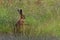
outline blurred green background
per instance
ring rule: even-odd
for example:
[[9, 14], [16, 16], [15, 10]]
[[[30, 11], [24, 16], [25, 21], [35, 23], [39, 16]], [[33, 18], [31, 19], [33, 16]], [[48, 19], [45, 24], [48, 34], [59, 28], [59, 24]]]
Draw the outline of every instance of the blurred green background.
[[0, 0], [0, 32], [12, 32], [13, 31], [13, 27], [15, 27], [15, 24], [19, 18], [19, 13], [18, 15], [17, 9], [18, 9], [22, 8], [23, 10], [23, 12], [26, 18], [25, 21], [26, 24], [30, 24], [28, 25], [24, 25], [25, 29], [26, 29], [25, 32], [30, 35], [46, 35], [46, 34], [54, 36], [60, 36], [60, 0]]

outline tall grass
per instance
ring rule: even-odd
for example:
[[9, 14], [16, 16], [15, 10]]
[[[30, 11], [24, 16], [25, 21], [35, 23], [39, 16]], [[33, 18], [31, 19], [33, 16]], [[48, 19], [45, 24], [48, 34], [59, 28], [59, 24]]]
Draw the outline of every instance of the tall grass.
[[26, 17], [25, 22], [26, 24], [30, 24], [28, 25], [23, 26], [26, 27], [26, 31], [25, 29], [26, 34], [34, 35], [38, 35], [43, 34], [41, 35], [45, 34], [48, 34], [54, 36], [58, 35], [56, 36], [60, 35], [60, 28], [59, 30], [60, 26], [60, 20], [59, 22], [60, 18], [60, 6], [59, 8], [60, 4], [59, 6], [60, 1], [58, 0], [54, 1], [56, 0], [41, 0], [41, 4], [39, 5], [38, 6], [35, 2], [37, 1], [33, 0], [23, 0], [21, 1], [17, 0], [13, 0], [12, 3], [13, 4], [8, 5], [8, 4], [7, 0], [5, 1], [4, 2], [1, 6], [0, 4], [0, 31], [3, 32], [10, 32], [14, 29], [12, 28], [15, 27], [15, 23], [17, 22], [19, 15], [17, 11], [17, 8], [22, 8], [23, 9], [23, 13], [24, 13]]

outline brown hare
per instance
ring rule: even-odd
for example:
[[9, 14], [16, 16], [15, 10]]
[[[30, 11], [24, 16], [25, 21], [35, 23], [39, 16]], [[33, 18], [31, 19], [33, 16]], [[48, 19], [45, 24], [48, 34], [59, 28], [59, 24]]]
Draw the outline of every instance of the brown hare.
[[25, 17], [22, 12], [22, 9], [18, 10], [16, 11], [18, 11], [20, 15], [19, 19], [15, 25], [14, 32], [15, 33], [21, 33], [22, 32], [23, 24], [24, 26], [24, 21]]

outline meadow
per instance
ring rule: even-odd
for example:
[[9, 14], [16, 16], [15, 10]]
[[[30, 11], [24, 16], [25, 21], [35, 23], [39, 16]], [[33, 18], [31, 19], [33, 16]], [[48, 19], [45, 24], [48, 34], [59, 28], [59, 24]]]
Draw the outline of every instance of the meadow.
[[60, 0], [20, 0], [22, 1], [18, 0], [14, 0], [10, 1], [4, 0], [2, 1], [0, 0], [2, 3], [0, 3], [0, 32], [4, 32], [2, 33], [7, 32], [8, 32], [8, 33], [13, 31], [13, 29], [15, 26], [15, 24], [19, 18], [19, 13], [18, 15], [17, 9], [22, 8], [23, 10], [23, 12], [26, 18], [25, 19], [25, 23], [30, 25], [24, 25], [24, 26], [26, 30], [25, 29], [26, 34], [31, 35], [38, 35], [36, 36], [41, 35], [47, 35], [56, 36], [60, 36]]

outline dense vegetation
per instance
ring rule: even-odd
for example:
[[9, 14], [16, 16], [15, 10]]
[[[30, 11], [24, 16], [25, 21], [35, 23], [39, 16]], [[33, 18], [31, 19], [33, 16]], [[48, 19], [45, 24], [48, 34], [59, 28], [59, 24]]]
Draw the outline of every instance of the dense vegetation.
[[22, 1], [18, 0], [13, 0], [7, 1], [9, 0], [2, 0], [4, 1], [0, 0], [0, 32], [12, 32], [13, 28], [14, 26], [15, 28], [15, 23], [16, 23], [19, 17], [19, 15], [17, 11], [18, 8], [22, 8], [23, 9], [23, 13], [24, 13], [26, 17], [25, 22], [26, 24], [30, 24], [28, 25], [24, 25], [24, 26], [26, 30], [24, 31], [28, 34], [32, 34], [31, 35], [35, 34], [38, 35], [42, 34], [42, 35], [46, 34], [54, 36], [58, 36], [59, 35], [60, 37], [60, 0], [20, 0]]

